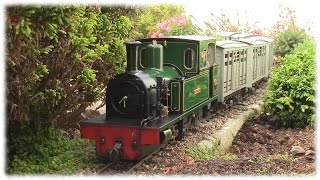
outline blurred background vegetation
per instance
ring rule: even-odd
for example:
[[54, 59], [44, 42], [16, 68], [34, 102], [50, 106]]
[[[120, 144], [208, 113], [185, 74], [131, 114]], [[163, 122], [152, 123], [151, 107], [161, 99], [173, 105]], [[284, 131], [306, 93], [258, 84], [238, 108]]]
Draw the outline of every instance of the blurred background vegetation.
[[[10, 6], [6, 8], [6, 75], [7, 149], [7, 164], [6, 171], [10, 174], [73, 174], [87, 168], [97, 168], [98, 164], [94, 159], [94, 145], [90, 142], [81, 139], [76, 135], [65, 134], [65, 129], [71, 126], [77, 129], [77, 124], [81, 118], [81, 114], [87, 107], [104, 98], [104, 89], [111, 78], [116, 74], [124, 72], [126, 63], [124, 42], [140, 38], [169, 36], [174, 35], [189, 35], [193, 34], [215, 36], [221, 31], [239, 31], [269, 36], [275, 39], [275, 55], [282, 57], [293, 52], [301, 52], [303, 48], [294, 51], [295, 46], [306, 39], [310, 39], [303, 30], [295, 26], [294, 18], [290, 17], [283, 21], [278, 21], [273, 28], [268, 31], [264, 31], [258, 27], [249, 27], [245, 25], [232, 24], [225, 14], [218, 16], [212, 14], [211, 21], [205, 22], [206, 26], [201, 28], [191, 22], [191, 16], [186, 16], [183, 6], [167, 4], [160, 5], [140, 6], [40, 6]], [[301, 113], [313, 113], [314, 96], [307, 100], [308, 104], [301, 109]], [[305, 81], [314, 81], [314, 69], [312, 69]], [[271, 102], [283, 96], [268, 95], [267, 101]], [[308, 57], [308, 66], [314, 66], [313, 57]], [[313, 85], [306, 96], [312, 96], [314, 92]], [[285, 13], [290, 16], [290, 9], [286, 9]], [[278, 60], [280, 64], [287, 60]], [[293, 100], [282, 102], [289, 104]], [[316, 45], [308, 43], [308, 47]], [[276, 109], [273, 114], [280, 113]]]

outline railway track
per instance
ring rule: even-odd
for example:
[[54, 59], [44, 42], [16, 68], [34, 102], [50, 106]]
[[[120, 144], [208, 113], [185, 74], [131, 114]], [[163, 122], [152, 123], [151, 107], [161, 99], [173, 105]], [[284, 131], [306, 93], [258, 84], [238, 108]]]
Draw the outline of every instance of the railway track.
[[113, 165], [113, 163], [109, 163], [107, 164], [101, 169], [97, 172], [94, 174], [100, 175], [104, 173], [109, 167]]
[[[128, 174], [132, 173], [135, 169], [139, 167], [144, 163], [150, 159], [155, 155], [163, 148], [169, 143], [167, 142], [166, 142], [163, 144], [158, 148], [147, 156], [142, 159], [142, 160], [134, 162], [128, 161], [124, 161], [119, 164], [108, 163], [109, 164], [107, 164], [97, 172], [94, 174], [99, 175], [109, 175], [109, 171], [111, 167], [112, 169], [110, 170], [115, 171], [120, 171], [118, 172], [112, 172], [112, 174]], [[119, 165], [122, 166], [129, 166], [128, 168], [124, 169], [123, 168], [119, 168]], [[123, 163], [128, 163], [124, 165]]]

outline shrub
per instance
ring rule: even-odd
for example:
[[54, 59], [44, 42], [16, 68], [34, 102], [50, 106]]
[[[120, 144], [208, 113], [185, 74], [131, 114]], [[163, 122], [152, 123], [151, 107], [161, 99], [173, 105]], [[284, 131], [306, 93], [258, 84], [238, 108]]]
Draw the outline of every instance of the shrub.
[[139, 33], [137, 36], [138, 38], [157, 37], [169, 36], [173, 35], [177, 35], [194, 34], [194, 27], [192, 24], [191, 19], [184, 15], [185, 11], [181, 5], [167, 4], [162, 4], [160, 5], [152, 5], [143, 7], [141, 13], [138, 17], [136, 21], [136, 28]]
[[[125, 48], [123, 44], [129, 33], [132, 25], [128, 17], [120, 14], [121, 10], [116, 14], [108, 13], [108, 8], [102, 12], [100, 8], [88, 6], [11, 6], [6, 9], [6, 66], [7, 118], [7, 131], [8, 165], [7, 172], [11, 174], [30, 173], [71, 173], [82, 167], [86, 167], [86, 159], [89, 155], [89, 151], [84, 150], [82, 146], [89, 146], [85, 140], [77, 139], [70, 140], [57, 132], [52, 126], [62, 127], [74, 122], [75, 117], [79, 114], [89, 105], [103, 95], [101, 91], [112, 76], [117, 73], [123, 72], [125, 67]], [[94, 155], [93, 146], [91, 146], [90, 155]]]
[[314, 113], [315, 107], [315, 57], [316, 46], [314, 40], [307, 39], [302, 43], [298, 44], [293, 51], [294, 52], [281, 58], [282, 65], [279, 67], [273, 70], [271, 78], [268, 83], [268, 87], [267, 92], [264, 98], [264, 106], [270, 113], [279, 117], [279, 125], [287, 127], [300, 127], [308, 125], [314, 125], [315, 121], [315, 117]]
[[149, 29], [148, 36], [152, 38], [159, 37], [169, 36], [176, 35], [189, 35], [194, 33], [194, 29], [192, 23], [190, 19], [184, 16], [180, 15], [181, 16], [176, 16], [169, 19], [165, 21], [159, 23], [154, 27], [150, 27]]
[[40, 126], [43, 124], [50, 124], [54, 122], [61, 126], [65, 125], [89, 105], [104, 95], [101, 92], [106, 85], [108, 81], [113, 75], [124, 71], [125, 67], [125, 48], [123, 44], [130, 31], [132, 25], [130, 20], [126, 16], [120, 15], [116, 16], [106, 13], [102, 13], [100, 10], [93, 7], [80, 6], [34, 7], [9, 7], [7, 10], [6, 28], [7, 42], [6, 52], [7, 90], [7, 109], [9, 120], [9, 124], [16, 122], [30, 122], [31, 125]]
[[287, 54], [288, 54], [292, 53], [295, 46], [296, 45], [304, 41], [307, 37], [307, 36], [304, 30], [293, 29], [290, 29], [283, 31], [278, 34], [275, 40], [274, 49], [274, 53], [276, 56], [283, 57]]
[[51, 126], [36, 132], [27, 125], [19, 127], [14, 131], [7, 132], [11, 134], [15, 132], [15, 135], [9, 135], [9, 155], [7, 163], [6, 171], [8, 174], [23, 175], [30, 174], [28, 175], [39, 174], [74, 174], [86, 168], [96, 168], [100, 165], [95, 157], [95, 147], [93, 143], [87, 140], [75, 138], [76, 139], [70, 139], [61, 132], [55, 129]]

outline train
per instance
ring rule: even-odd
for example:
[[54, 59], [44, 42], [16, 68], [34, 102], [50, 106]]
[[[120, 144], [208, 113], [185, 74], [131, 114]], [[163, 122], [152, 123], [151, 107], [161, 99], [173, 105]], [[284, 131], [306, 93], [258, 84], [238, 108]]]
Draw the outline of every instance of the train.
[[222, 105], [230, 105], [249, 90], [253, 88], [262, 80], [268, 77], [272, 68], [273, 60], [273, 40], [263, 36], [239, 33], [227, 33], [220, 42], [213, 37], [190, 35], [140, 39], [124, 43], [126, 47], [127, 64], [126, 71], [115, 76], [108, 84], [106, 88], [106, 113], [80, 122], [81, 137], [95, 141], [96, 156], [105, 162], [117, 162], [121, 160], [141, 160], [165, 143], [173, 139], [182, 140], [186, 130], [196, 125], [200, 118], [206, 117], [209, 112], [213, 111]]

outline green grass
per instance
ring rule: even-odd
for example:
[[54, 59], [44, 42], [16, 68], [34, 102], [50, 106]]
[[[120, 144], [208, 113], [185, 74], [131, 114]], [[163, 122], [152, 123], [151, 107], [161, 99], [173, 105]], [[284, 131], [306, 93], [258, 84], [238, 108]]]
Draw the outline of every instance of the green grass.
[[238, 158], [237, 155], [233, 154], [228, 154], [230, 153], [225, 154], [221, 148], [220, 146], [216, 145], [214, 147], [210, 148], [200, 148], [195, 146], [187, 149], [185, 151], [186, 154], [190, 156], [196, 160], [202, 161], [206, 161], [211, 160], [218, 159], [233, 160]]
[[285, 154], [278, 154], [266, 156], [257, 156], [252, 159], [249, 160], [249, 162], [254, 163], [263, 163], [270, 162], [274, 160], [289, 161], [295, 161], [294, 158], [290, 157], [287, 153]]

